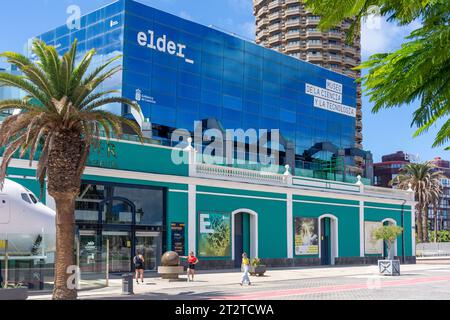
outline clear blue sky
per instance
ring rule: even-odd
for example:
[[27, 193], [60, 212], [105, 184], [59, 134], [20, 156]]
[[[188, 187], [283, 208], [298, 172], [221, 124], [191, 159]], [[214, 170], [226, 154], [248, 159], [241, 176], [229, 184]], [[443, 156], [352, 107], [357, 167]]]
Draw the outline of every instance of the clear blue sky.
[[[28, 38], [65, 23], [68, 16], [66, 12], [68, 6], [74, 4], [80, 6], [83, 15], [113, 1], [111, 0], [16, 0], [1, 2], [2, 14], [0, 22], [0, 52], [8, 50], [23, 52], [23, 48]], [[450, 154], [442, 148], [431, 148], [437, 128], [422, 136], [413, 139], [414, 128], [410, 127], [413, 112], [415, 105], [405, 106], [398, 109], [386, 110], [376, 114], [371, 114], [371, 105], [365, 97], [362, 102], [364, 115], [363, 122], [364, 148], [373, 152], [375, 161], [380, 161], [381, 155], [401, 150], [419, 155], [422, 160], [427, 160], [439, 156], [450, 159]], [[252, 0], [137, 0], [140, 2], [205, 25], [213, 25], [254, 40], [254, 19], [252, 9]], [[393, 24], [382, 21], [377, 27], [366, 24], [363, 30], [362, 42], [363, 54], [363, 59], [367, 58], [370, 54], [389, 51], [400, 46], [405, 35], [418, 25], [406, 27], [398, 27]]]

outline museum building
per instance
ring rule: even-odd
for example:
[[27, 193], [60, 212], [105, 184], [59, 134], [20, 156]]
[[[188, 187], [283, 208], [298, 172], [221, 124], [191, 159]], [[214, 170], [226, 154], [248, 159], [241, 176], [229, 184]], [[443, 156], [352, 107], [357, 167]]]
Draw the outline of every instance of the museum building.
[[[200, 260], [199, 268], [233, 268], [239, 266], [242, 252], [247, 252], [251, 258], [258, 257], [268, 266], [287, 266], [374, 263], [379, 257], [387, 254], [383, 244], [371, 238], [371, 229], [384, 224], [397, 224], [404, 230], [393, 249], [404, 262], [415, 262], [414, 199], [412, 192], [371, 186], [371, 153], [355, 148], [356, 83], [351, 78], [260, 46], [212, 28], [191, 22], [130, 0], [115, 2], [82, 17], [79, 28], [72, 29], [65, 25], [37, 36], [63, 53], [77, 38], [81, 55], [93, 47], [99, 51], [93, 67], [119, 54], [124, 55], [117, 63], [123, 65], [123, 71], [105, 83], [100, 90], [119, 90], [122, 95], [138, 102], [142, 109], [141, 115], [119, 105], [108, 108], [131, 118], [141, 125], [146, 135], [144, 144], [131, 135], [108, 141], [102, 138], [99, 149], [91, 152], [76, 206], [77, 240], [77, 261], [84, 273], [104, 268], [104, 246], [108, 246], [110, 272], [132, 271], [132, 258], [137, 251], [145, 254], [147, 270], [156, 270], [163, 252], [172, 250], [184, 255], [193, 250]], [[258, 162], [245, 165], [207, 163], [201, 157], [208, 143], [185, 140], [183, 144], [171, 142], [171, 133], [179, 127], [194, 135], [196, 120], [204, 126], [202, 134], [211, 129], [278, 129], [281, 137], [277, 150], [280, 156], [276, 170], [266, 170]], [[13, 159], [7, 176], [39, 194], [39, 185], [35, 179], [36, 163], [30, 168], [27, 160]], [[355, 155], [361, 156], [367, 161], [358, 178], [353, 169]], [[43, 200], [49, 207], [55, 205], [47, 193]], [[246, 147], [244, 154], [249, 157], [250, 153]]]

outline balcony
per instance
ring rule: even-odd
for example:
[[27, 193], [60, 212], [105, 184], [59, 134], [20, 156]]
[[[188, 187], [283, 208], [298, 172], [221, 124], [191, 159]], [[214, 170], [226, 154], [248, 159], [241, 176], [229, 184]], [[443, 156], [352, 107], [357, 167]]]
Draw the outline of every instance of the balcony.
[[354, 67], [352, 66], [357, 66], [358, 64], [358, 63], [355, 59], [346, 57], [344, 59], [345, 64]]
[[313, 54], [309, 53], [306, 55], [307, 61], [322, 61], [323, 59], [323, 55], [321, 54]]
[[301, 23], [300, 19], [288, 19], [290, 20], [286, 20], [285, 25], [286, 27], [290, 27], [294, 26], [299, 27]]
[[305, 22], [307, 26], [310, 25], [318, 25], [320, 22], [320, 18], [316, 18], [308, 17]]
[[356, 53], [356, 51], [354, 47], [348, 45], [344, 45], [344, 51], [345, 53], [354, 54]]
[[269, 11], [267, 7], [263, 7], [258, 11], [257, 16], [261, 16], [266, 15]]
[[301, 12], [300, 8], [297, 8], [293, 9], [287, 9], [285, 12], [285, 16], [288, 17], [298, 15], [302, 14], [301, 13]]
[[281, 24], [277, 23], [277, 24], [268, 25], [270, 26], [268, 28], [269, 32], [279, 31], [281, 27]]
[[271, 2], [270, 2], [268, 6], [269, 11], [270, 10], [283, 5], [283, 1], [278, 0], [278, 1], [276, 0]]
[[280, 19], [284, 18], [283, 17], [283, 14], [280, 12], [275, 12], [277, 13], [273, 13], [268, 16], [270, 22]]
[[307, 42], [306, 47], [308, 49], [323, 49], [323, 44], [322, 42], [316, 43], [312, 42], [311, 44], [311, 42]]
[[355, 133], [356, 141], [358, 142], [362, 142], [362, 138], [363, 139], [362, 133], [358, 132]]
[[331, 39], [341, 39], [343, 37], [343, 33], [341, 32], [335, 31], [331, 31], [329, 32], [328, 33], [328, 37]]
[[263, 30], [259, 32], [256, 37], [257, 40], [260, 41], [264, 40], [267, 35], [268, 35], [268, 31], [267, 30]]
[[268, 41], [270, 45], [272, 45], [279, 42], [283, 40], [283, 36], [281, 35], [277, 35], [269, 37]]
[[327, 48], [331, 50], [341, 51], [342, 50], [342, 46], [339, 44], [328, 44]]
[[329, 55], [329, 61], [332, 62], [336, 62], [341, 63], [342, 61], [342, 56], [340, 55]]
[[356, 112], [356, 116], [358, 117], [362, 117], [362, 110], [361, 109], [357, 109]]
[[262, 28], [263, 27], [269, 23], [269, 20], [266, 18], [259, 20], [257, 24], [258, 29], [259, 28]]
[[285, 51], [288, 53], [292, 53], [292, 51], [296, 51], [296, 52], [302, 49], [300, 43], [290, 44], [288, 43], [285, 47]]
[[306, 32], [306, 36], [309, 37], [323, 37], [324, 35], [321, 31], [317, 30], [309, 30]]
[[292, 39], [296, 39], [300, 37], [301, 36], [301, 32], [299, 31], [295, 32], [289, 32], [285, 34], [285, 39], [287, 40]]

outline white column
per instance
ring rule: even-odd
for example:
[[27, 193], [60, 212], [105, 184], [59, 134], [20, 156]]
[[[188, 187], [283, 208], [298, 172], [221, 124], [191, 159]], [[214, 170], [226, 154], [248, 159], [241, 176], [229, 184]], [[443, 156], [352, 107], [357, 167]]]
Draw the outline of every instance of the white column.
[[287, 207], [286, 213], [287, 223], [287, 258], [289, 259], [293, 258], [293, 203], [292, 198], [293, 198], [291, 193], [287, 193], [287, 199], [286, 203]]
[[416, 247], [415, 228], [415, 220], [416, 208], [415, 203], [411, 203], [411, 228], [412, 252], [412, 256], [415, 256], [416, 254]]
[[188, 251], [194, 251], [195, 255], [196, 253], [196, 198], [196, 185], [189, 185], [188, 188], [188, 247], [189, 245]]
[[364, 201], [360, 201], [359, 206], [359, 214], [360, 242], [360, 257], [364, 257], [365, 255], [365, 251], [364, 244], [365, 240], [364, 229]]

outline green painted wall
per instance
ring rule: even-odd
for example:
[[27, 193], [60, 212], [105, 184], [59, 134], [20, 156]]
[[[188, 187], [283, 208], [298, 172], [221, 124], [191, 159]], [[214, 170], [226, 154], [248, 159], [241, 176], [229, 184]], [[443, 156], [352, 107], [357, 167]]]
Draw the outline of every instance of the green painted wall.
[[[318, 204], [295, 202], [293, 204], [293, 217], [306, 217], [317, 218], [325, 214], [330, 214], [336, 216], [338, 220], [338, 245], [339, 257], [356, 257], [360, 255], [359, 238], [359, 207], [342, 206], [323, 204]], [[294, 256], [298, 258], [306, 258], [312, 256]], [[295, 243], [293, 245], [295, 249]]]
[[[401, 211], [397, 210], [367, 208], [366, 208], [365, 207], [364, 212], [365, 221], [375, 221], [380, 222], [385, 219], [388, 218], [395, 220], [398, 226], [401, 226]], [[412, 256], [412, 239], [411, 216], [411, 212], [404, 210], [404, 230], [405, 252], [405, 256]], [[402, 251], [402, 235], [397, 240], [397, 255], [401, 257]], [[378, 205], [376, 206], [387, 208], [385, 204], [381, 204], [371, 203], [371, 206]]]
[[[211, 211], [228, 212], [232, 212], [239, 209], [247, 209], [255, 211], [258, 215], [258, 236], [259, 258], [284, 258], [287, 256], [286, 239], [286, 227], [287, 223], [286, 216], [286, 201], [247, 198], [236, 196], [226, 196], [206, 194], [197, 194], [197, 214], [202, 211], [205, 212]], [[216, 188], [201, 187], [204, 192], [216, 192], [221, 191]]]
[[185, 254], [187, 255], [189, 250], [188, 243], [188, 226], [189, 228], [188, 219], [188, 193], [174, 192], [168, 191], [166, 201], [167, 217], [167, 239], [167, 250], [171, 250], [172, 243], [171, 242], [171, 231], [170, 229], [171, 223], [185, 223]]
[[135, 144], [113, 141], [108, 142], [102, 139], [99, 149], [91, 151], [87, 165], [89, 166], [134, 171], [184, 176], [188, 176], [188, 156], [186, 152], [181, 151], [178, 153], [183, 160], [182, 164], [177, 165], [172, 160], [172, 149], [157, 147], [147, 145]]

